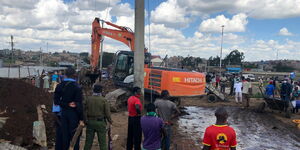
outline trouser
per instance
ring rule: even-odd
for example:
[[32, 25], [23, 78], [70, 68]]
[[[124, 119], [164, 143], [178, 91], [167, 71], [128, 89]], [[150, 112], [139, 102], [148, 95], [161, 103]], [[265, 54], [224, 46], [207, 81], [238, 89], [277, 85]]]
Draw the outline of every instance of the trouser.
[[55, 121], [56, 131], [56, 137], [55, 146], [55, 150], [63, 150], [63, 146], [62, 139], [63, 141], [62, 136], [62, 131], [61, 120], [61, 116], [54, 114], [56, 115], [56, 119], [58, 120]]
[[127, 150], [132, 150], [134, 146], [134, 150], [141, 150], [141, 146], [142, 132], [140, 121], [141, 117], [140, 116], [136, 116], [134, 117], [128, 117], [128, 126], [127, 143]]
[[250, 97], [249, 94], [245, 93], [243, 93], [243, 99], [246, 99], [246, 107], [249, 107], [250, 106], [249, 101], [250, 101]]
[[242, 102], [242, 92], [235, 92], [235, 99], [237, 103]]
[[286, 112], [289, 106], [290, 100], [290, 96], [288, 95], [281, 95], [281, 99], [284, 100], [284, 111]]
[[51, 90], [54, 92], [58, 83], [56, 81], [52, 81]]
[[230, 87], [230, 95], [233, 95], [234, 91], [233, 92], [234, 87], [233, 83]]
[[100, 150], [107, 150], [106, 135], [106, 122], [104, 121], [90, 120], [87, 122], [86, 135], [86, 139], [85, 143], [84, 150], [90, 150], [92, 146], [95, 134], [95, 133], [97, 134]]
[[166, 133], [167, 134], [163, 137], [162, 142], [162, 150], [169, 150], [170, 148], [171, 142], [171, 138], [172, 132], [171, 125], [164, 125], [164, 129]]
[[218, 88], [219, 82], [216, 82], [216, 88]]
[[[78, 115], [76, 111], [71, 109], [63, 109], [62, 112], [62, 117], [61, 121], [62, 125], [62, 136], [63, 150], [68, 150], [70, 145], [70, 140], [71, 142], [72, 138], [74, 135], [79, 124], [79, 119]], [[80, 137], [79, 136], [75, 145], [74, 150], [79, 150], [79, 141]]]
[[222, 91], [220, 92], [225, 93], [225, 86], [226, 88], [225, 84], [220, 83], [222, 84], [220, 84], [221, 90]]

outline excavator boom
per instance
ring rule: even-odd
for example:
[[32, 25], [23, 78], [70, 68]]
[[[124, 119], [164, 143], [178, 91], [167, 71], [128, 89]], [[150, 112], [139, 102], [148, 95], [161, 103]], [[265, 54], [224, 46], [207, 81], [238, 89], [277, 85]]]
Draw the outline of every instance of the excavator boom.
[[[100, 52], [103, 50], [99, 48], [102, 41], [103, 43], [103, 36], [106, 36], [119, 41], [125, 44], [133, 51], [134, 51], [134, 33], [128, 28], [116, 25], [112, 23], [101, 20], [99, 18], [95, 18], [92, 24], [91, 46], [92, 49], [90, 63], [93, 69], [94, 69], [97, 67], [99, 60]], [[115, 29], [104, 28], [100, 26], [100, 21], [102, 21], [107, 25], [114, 27]]]

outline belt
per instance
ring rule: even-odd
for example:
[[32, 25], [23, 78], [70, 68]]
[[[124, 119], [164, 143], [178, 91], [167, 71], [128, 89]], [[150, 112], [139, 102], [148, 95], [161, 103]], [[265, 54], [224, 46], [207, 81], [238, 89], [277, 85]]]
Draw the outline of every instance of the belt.
[[88, 120], [101, 121], [105, 121], [105, 118], [103, 117], [88, 117], [87, 116]]

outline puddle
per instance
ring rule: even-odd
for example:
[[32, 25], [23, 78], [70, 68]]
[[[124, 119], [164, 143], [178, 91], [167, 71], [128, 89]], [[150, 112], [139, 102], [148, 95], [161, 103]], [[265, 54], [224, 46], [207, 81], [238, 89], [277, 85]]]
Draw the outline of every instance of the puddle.
[[[234, 128], [237, 134], [237, 138], [238, 144], [237, 150], [300, 150], [300, 137], [297, 137], [293, 132], [286, 128], [284, 124], [275, 119], [271, 115], [265, 114], [259, 114], [247, 110], [243, 110], [239, 108], [227, 107], [227, 111], [229, 112], [229, 117], [228, 121], [230, 125]], [[193, 140], [198, 141], [203, 138], [203, 135], [206, 128], [207, 127], [215, 123], [215, 118], [214, 114], [215, 108], [191, 107], [186, 107], [186, 112], [190, 115], [181, 116], [178, 121], [179, 131], [184, 134], [190, 136]]]

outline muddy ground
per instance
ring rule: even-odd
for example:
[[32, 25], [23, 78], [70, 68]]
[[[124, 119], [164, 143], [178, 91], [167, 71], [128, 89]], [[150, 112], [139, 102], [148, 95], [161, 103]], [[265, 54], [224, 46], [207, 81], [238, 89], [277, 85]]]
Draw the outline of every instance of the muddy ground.
[[[181, 150], [186, 150], [190, 149], [199, 150], [203, 147], [201, 143], [203, 137], [203, 133], [206, 127], [214, 123], [215, 122], [214, 111], [218, 106], [225, 106], [230, 114], [229, 121], [231, 126], [236, 129], [239, 144], [237, 148], [239, 150], [243, 149], [250, 150], [295, 150], [300, 149], [300, 130], [296, 128], [295, 124], [293, 124], [291, 120], [296, 118], [300, 118], [300, 114], [293, 115], [291, 119], [285, 118], [283, 114], [267, 110], [263, 113], [256, 113], [255, 109], [258, 104], [262, 102], [262, 99], [251, 99], [250, 108], [245, 108], [241, 105], [236, 105], [231, 97], [231, 102], [226, 102], [208, 103], [206, 97], [200, 98], [187, 98], [183, 99], [181, 108], [184, 112], [183, 115], [178, 118], [177, 122], [173, 127], [173, 138], [172, 149]], [[125, 150], [127, 133], [127, 112], [124, 110], [117, 113], [113, 113], [112, 116], [114, 123], [112, 127], [112, 136], [117, 139], [113, 141], [113, 148], [116, 150]], [[98, 149], [96, 139], [95, 140], [93, 150]], [[84, 144], [84, 137], [82, 137], [82, 147]]]
[[[285, 118], [283, 113], [273, 112], [267, 109], [265, 113], [256, 113], [255, 110], [258, 104], [264, 101], [261, 99], [252, 98], [250, 104], [250, 108], [246, 108], [242, 105], [238, 105], [234, 102], [233, 97], [230, 97], [230, 102], [223, 102], [209, 103], [206, 96], [203, 97], [187, 98], [182, 99], [181, 108], [183, 112], [181, 116], [177, 119], [173, 129], [173, 138], [172, 149], [181, 150], [200, 150], [202, 146], [201, 142], [205, 128], [215, 122], [214, 111], [217, 107], [225, 106], [230, 113], [229, 122], [232, 127], [236, 129], [239, 144], [237, 149], [258, 150], [275, 150], [288, 149], [286, 150], [300, 149], [300, 132], [296, 125], [292, 123], [291, 119], [300, 119], [300, 114], [294, 115], [289, 119]], [[0, 139], [12, 141], [18, 136], [23, 136], [25, 145], [30, 145], [32, 136], [32, 122], [37, 119], [36, 110], [36, 105], [41, 104], [45, 104], [49, 113], [51, 111], [52, 95], [23, 82], [1, 80], [0, 90], [1, 96], [0, 100], [1, 102], [0, 106], [1, 112], [7, 109], [7, 113], [1, 113], [0, 117], [4, 117], [8, 116], [11, 118], [0, 132]], [[125, 150], [127, 133], [127, 113], [125, 107], [116, 113], [112, 113], [112, 118], [114, 122], [112, 127], [113, 147], [114, 150]], [[44, 115], [47, 133], [49, 148], [53, 150], [52, 142], [54, 138], [55, 127], [54, 129], [51, 113]], [[104, 94], [114, 89], [112, 83], [108, 81], [101, 84], [105, 85]], [[84, 147], [85, 134], [83, 133], [81, 140], [81, 147]], [[95, 150], [99, 149], [95, 138], [93, 149]], [[10, 88], [2, 88], [4, 87], [12, 87]]]

